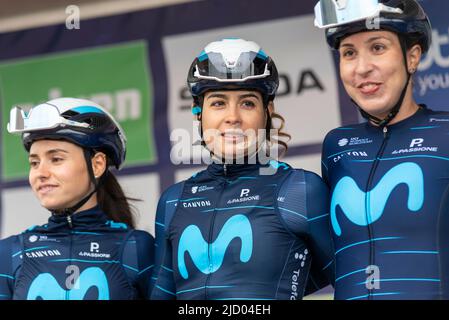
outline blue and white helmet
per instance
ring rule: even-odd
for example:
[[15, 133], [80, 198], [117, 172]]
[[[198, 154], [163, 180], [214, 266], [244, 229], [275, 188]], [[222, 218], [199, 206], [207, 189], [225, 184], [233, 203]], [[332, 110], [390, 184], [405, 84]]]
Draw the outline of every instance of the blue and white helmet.
[[231, 38], [209, 43], [199, 55], [192, 63], [189, 70], [187, 80], [188, 87], [194, 99], [202, 95], [209, 90], [218, 90], [224, 88], [233, 88], [258, 90], [263, 95], [273, 100], [279, 85], [279, 79], [277, 69], [273, 61], [261, 48], [257, 43], [235, 38]]
[[56, 140], [66, 140], [86, 149], [91, 149], [104, 152], [108, 157], [110, 162], [118, 169], [120, 169], [125, 160], [126, 152], [126, 137], [122, 128], [109, 112], [99, 105], [89, 100], [72, 98], [58, 98], [38, 105], [34, 107], [27, 113], [19, 107], [14, 107], [10, 112], [10, 120], [8, 124], [8, 131], [11, 133], [21, 133], [23, 145], [28, 152], [33, 142], [37, 140], [47, 139]]

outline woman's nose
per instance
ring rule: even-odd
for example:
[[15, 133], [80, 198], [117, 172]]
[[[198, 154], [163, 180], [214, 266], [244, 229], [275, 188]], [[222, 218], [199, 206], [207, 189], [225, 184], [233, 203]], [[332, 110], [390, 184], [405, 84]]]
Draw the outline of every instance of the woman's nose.
[[225, 122], [230, 125], [234, 126], [241, 123], [241, 117], [239, 109], [237, 106], [230, 106], [227, 111]]

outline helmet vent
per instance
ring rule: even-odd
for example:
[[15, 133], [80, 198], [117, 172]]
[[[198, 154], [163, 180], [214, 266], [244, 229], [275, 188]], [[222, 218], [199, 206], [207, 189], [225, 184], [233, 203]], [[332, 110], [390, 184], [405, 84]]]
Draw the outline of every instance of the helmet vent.
[[61, 116], [65, 118], [65, 119], [69, 119], [69, 120], [73, 117], [79, 114], [80, 113], [72, 110], [67, 110], [67, 111], [61, 114]]

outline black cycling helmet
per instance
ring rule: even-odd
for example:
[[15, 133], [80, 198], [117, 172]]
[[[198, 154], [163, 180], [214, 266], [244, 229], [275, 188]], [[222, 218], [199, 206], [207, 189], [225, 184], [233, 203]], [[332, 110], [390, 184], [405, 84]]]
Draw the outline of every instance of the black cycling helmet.
[[326, 28], [326, 38], [329, 45], [334, 49], [338, 49], [340, 43], [343, 38], [358, 32], [379, 29], [391, 31], [403, 36], [412, 43], [420, 44], [423, 53], [427, 52], [431, 44], [432, 30], [430, 22], [428, 17], [419, 3], [415, 0], [320, 0], [315, 9], [315, 25], [321, 28]]
[[338, 49], [342, 40], [346, 37], [359, 32], [381, 30], [385, 30], [397, 33], [403, 53], [405, 69], [407, 76], [407, 80], [398, 100], [384, 119], [380, 119], [367, 113], [355, 103], [359, 109], [363, 117], [382, 127], [387, 125], [397, 114], [402, 104], [407, 91], [408, 85], [411, 77], [411, 73], [408, 69], [407, 58], [407, 49], [416, 44], [420, 45], [423, 53], [427, 52], [431, 44], [432, 32], [431, 24], [424, 10], [416, 0], [320, 0], [315, 7], [315, 25], [320, 28], [325, 28], [326, 39], [329, 45], [334, 49]]
[[[254, 42], [235, 38], [230, 38], [209, 43], [200, 54], [192, 63], [189, 69], [187, 80], [188, 87], [195, 102], [208, 90], [231, 89], [250, 89], [259, 91], [266, 101], [273, 100], [279, 85], [279, 78], [276, 66], [272, 59], [264, 53], [258, 44]], [[194, 113], [200, 113], [201, 109], [193, 110]]]

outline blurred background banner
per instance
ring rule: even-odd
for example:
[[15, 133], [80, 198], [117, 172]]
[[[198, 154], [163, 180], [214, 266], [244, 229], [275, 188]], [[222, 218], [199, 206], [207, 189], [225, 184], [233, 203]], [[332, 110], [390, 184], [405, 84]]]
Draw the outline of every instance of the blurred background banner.
[[[0, 66], [2, 106], [20, 105], [24, 108], [28, 108], [45, 100], [64, 96], [81, 97], [94, 100], [112, 112], [123, 127], [127, 135], [128, 141], [127, 162], [129, 166], [154, 164], [156, 157], [154, 146], [153, 124], [152, 117], [153, 113], [152, 100], [152, 83], [147, 62], [147, 49], [146, 44], [143, 40], [113, 45], [92, 47], [88, 49], [65, 51], [49, 54], [38, 55], [18, 60], [4, 62]], [[5, 134], [3, 140], [4, 161], [2, 171], [4, 181], [24, 179], [28, 176], [28, 169], [26, 152], [21, 145], [19, 136], [15, 135]], [[9, 107], [2, 108], [3, 116], [3, 126], [7, 125], [9, 114]]]
[[449, 110], [449, 1], [439, 0], [424, 0], [422, 3], [431, 20], [433, 32], [432, 37], [432, 45], [430, 51], [423, 59], [419, 68], [419, 71], [415, 79], [415, 96], [417, 100], [425, 103], [430, 107], [441, 110]]
[[[107, 108], [123, 126], [128, 137], [129, 147], [126, 165], [118, 177], [128, 195], [143, 200], [137, 203], [139, 227], [154, 234], [154, 217], [159, 194], [174, 182], [187, 178], [205, 166], [200, 164], [193, 165], [191, 159], [201, 159], [201, 148], [193, 148], [191, 153], [172, 152], [177, 130], [184, 130], [190, 133], [192, 144], [199, 137], [190, 111], [191, 101], [186, 85], [186, 74], [190, 64], [208, 42], [224, 38], [237, 37], [255, 41], [275, 60], [280, 73], [280, 86], [274, 107], [286, 120], [286, 131], [292, 135], [287, 156], [283, 160], [294, 166], [304, 168], [320, 174], [320, 159], [321, 143], [326, 133], [335, 127], [361, 120], [338, 79], [338, 57], [327, 47], [323, 31], [313, 26], [313, 10], [316, 0], [163, 0], [133, 1], [129, 0], [65, 1], [60, 0], [20, 1], [16, 4], [5, 0], [0, 0], [0, 63], [1, 143], [0, 154], [0, 229], [2, 238], [22, 231], [32, 225], [45, 223], [49, 213], [40, 206], [29, 188], [27, 176], [27, 156], [20, 142], [20, 137], [9, 135], [6, 130], [10, 110], [15, 104], [27, 108], [50, 99], [65, 96], [81, 97], [93, 100]], [[415, 94], [417, 101], [434, 109], [449, 110], [449, 0], [426, 0], [421, 2], [431, 17], [434, 41], [415, 78]]]

